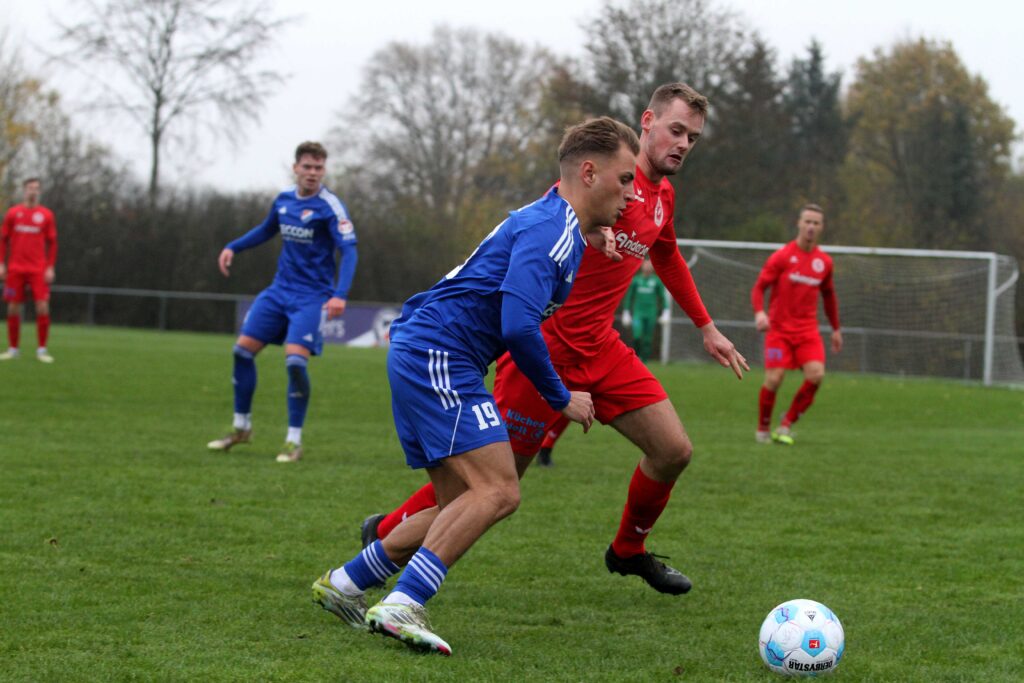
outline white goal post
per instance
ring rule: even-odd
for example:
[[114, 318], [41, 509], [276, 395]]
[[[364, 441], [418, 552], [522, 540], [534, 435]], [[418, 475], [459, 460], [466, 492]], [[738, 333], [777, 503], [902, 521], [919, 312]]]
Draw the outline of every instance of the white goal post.
[[[824, 314], [819, 311], [830, 369], [904, 375], [951, 377], [985, 383], [1024, 383], [1024, 369], [1014, 325], [1014, 287], [1020, 274], [1017, 262], [1009, 256], [985, 252], [859, 247], [823, 245], [835, 264], [835, 282], [844, 337], [844, 352], [834, 356], [827, 345], [829, 328]], [[751, 362], [761, 364], [763, 340], [754, 327], [749, 293], [765, 260], [782, 243], [681, 239], [677, 241], [692, 271], [707, 308], [718, 326]], [[699, 336], [687, 316], [674, 305], [671, 319], [662, 324], [661, 360], [706, 359]]]

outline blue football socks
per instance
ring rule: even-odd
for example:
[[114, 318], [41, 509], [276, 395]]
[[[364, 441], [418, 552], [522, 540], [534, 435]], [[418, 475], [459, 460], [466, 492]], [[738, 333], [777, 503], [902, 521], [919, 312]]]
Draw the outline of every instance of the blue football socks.
[[399, 571], [400, 567], [391, 561], [386, 554], [383, 548], [382, 543], [379, 539], [372, 544], [363, 549], [360, 554], [344, 565], [343, 569], [355, 586], [360, 590], [365, 590], [369, 587], [383, 582]]
[[251, 414], [252, 397], [255, 391], [257, 380], [257, 373], [253, 353], [238, 345], [234, 345], [234, 356], [233, 381], [234, 389], [234, 412], [238, 414]]
[[311, 387], [307, 370], [308, 358], [298, 354], [289, 354], [286, 358], [286, 367], [289, 379], [287, 399], [289, 419], [289, 428], [301, 428], [303, 425], [309, 401]]
[[446, 576], [448, 569], [440, 559], [432, 552], [424, 547], [420, 548], [411, 559], [393, 589], [393, 593], [403, 593], [422, 605], [437, 593]]

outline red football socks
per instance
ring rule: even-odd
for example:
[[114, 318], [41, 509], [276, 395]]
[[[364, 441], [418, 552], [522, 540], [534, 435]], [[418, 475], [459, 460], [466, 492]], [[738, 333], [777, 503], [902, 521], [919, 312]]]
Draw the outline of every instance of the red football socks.
[[613, 551], [619, 558], [627, 558], [645, 552], [644, 540], [661, 514], [668, 502], [675, 482], [657, 482], [646, 476], [638, 465], [630, 482], [626, 503], [618, 532], [612, 544]]
[[45, 348], [47, 344], [49, 328], [50, 326], [50, 316], [48, 315], [38, 315], [36, 321], [38, 346], [41, 348]]
[[759, 401], [759, 417], [758, 430], [767, 432], [770, 428], [771, 420], [777, 393], [762, 386], [760, 390]]
[[818, 389], [819, 385], [805, 380], [802, 385], [794, 396], [792, 403], [783, 420], [783, 425], [789, 426], [795, 423], [804, 412], [810, 407], [813, 402], [815, 394]]
[[435, 493], [432, 484], [428, 483], [411, 496], [396, 509], [387, 515], [379, 524], [377, 530], [378, 538], [384, 538], [407, 517], [437, 505]]
[[20, 333], [20, 316], [9, 315], [7, 319], [9, 346], [10, 348], [15, 349], [19, 347]]

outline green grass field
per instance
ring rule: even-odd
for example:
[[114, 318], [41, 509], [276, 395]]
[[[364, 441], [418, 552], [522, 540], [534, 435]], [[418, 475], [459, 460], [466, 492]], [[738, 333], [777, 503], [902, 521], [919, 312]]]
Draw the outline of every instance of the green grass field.
[[[259, 358], [255, 443], [226, 455], [208, 454], [204, 444], [230, 426], [230, 336], [57, 326], [53, 334], [54, 366], [40, 364], [28, 353], [0, 366], [0, 680], [16, 681], [773, 681], [757, 655], [757, 631], [768, 609], [787, 599], [804, 596], [829, 604], [845, 625], [848, 650], [834, 678], [847, 681], [1021, 681], [1024, 669], [1024, 392], [924, 380], [909, 381], [849, 375], [831, 375], [799, 429], [797, 447], [759, 446], [752, 442], [759, 374], [738, 382], [719, 367], [686, 365], [656, 367], [696, 444], [695, 456], [648, 544], [695, 580], [695, 590], [682, 598], [656, 594], [636, 579], [609, 575], [603, 564], [638, 453], [610, 428], [568, 432], [555, 452], [556, 467], [527, 474], [520, 511], [490, 531], [454, 569], [430, 609], [436, 629], [454, 648], [453, 658], [417, 655], [393, 641], [352, 631], [311, 602], [309, 586], [318, 575], [358, 551], [358, 524], [368, 513], [390, 509], [426, 479], [406, 468], [392, 430], [383, 351], [331, 348], [312, 365], [313, 398], [305, 434], [306, 458], [294, 466], [272, 461], [285, 435], [284, 368], [278, 348]], [[785, 405], [799, 382], [791, 376], [779, 399]]]

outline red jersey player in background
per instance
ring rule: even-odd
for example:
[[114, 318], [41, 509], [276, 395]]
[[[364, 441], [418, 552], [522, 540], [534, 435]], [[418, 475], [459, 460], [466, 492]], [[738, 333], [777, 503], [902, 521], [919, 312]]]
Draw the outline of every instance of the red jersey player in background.
[[26, 285], [31, 289], [35, 305], [38, 347], [37, 359], [51, 364], [53, 360], [46, 348], [50, 321], [49, 300], [49, 284], [53, 282], [57, 248], [56, 223], [52, 212], [40, 204], [41, 182], [38, 178], [29, 178], [23, 182], [24, 203], [12, 206], [5, 215], [0, 232], [0, 280], [4, 280], [3, 295], [8, 304], [7, 317], [9, 349], [0, 356], [0, 360], [10, 360], [18, 356], [22, 304], [25, 300]]
[[[640, 576], [659, 593], [680, 594], [691, 590], [690, 580], [646, 551], [644, 542], [668, 502], [673, 485], [690, 460], [693, 447], [678, 416], [662, 386], [613, 328], [614, 314], [648, 252], [657, 273], [674, 298], [703, 334], [705, 350], [722, 365], [731, 368], [739, 379], [748, 367], [744, 358], [712, 322], [677, 245], [673, 219], [676, 194], [666, 176], [676, 174], [703, 130], [708, 100], [686, 84], [672, 83], [658, 87], [641, 119], [641, 145], [634, 188], [635, 197], [613, 228], [617, 253], [587, 247], [570, 294], [563, 307], [541, 327], [556, 371], [569, 390], [590, 392], [598, 421], [612, 426], [644, 452], [632, 476], [619, 530], [604, 556], [609, 571]], [[506, 355], [498, 360], [493, 394], [506, 422], [520, 477], [559, 417]], [[434, 491], [427, 485], [387, 516], [373, 514], [363, 522], [362, 535], [364, 546], [379, 538], [396, 549], [417, 544], [413, 537], [396, 539], [387, 536], [407, 516], [436, 514]]]
[[[840, 353], [843, 341], [840, 326], [837, 300], [833, 285], [833, 262], [817, 245], [824, 227], [824, 211], [819, 205], [808, 204], [801, 209], [797, 224], [797, 238], [772, 254], [766, 262], [752, 290], [752, 300], [757, 331], [765, 332], [765, 377], [759, 400], [759, 422], [755, 437], [757, 442], [766, 443], [773, 441], [788, 445], [793, 445], [791, 427], [810, 406], [825, 374], [825, 350], [818, 326], [817, 310], [819, 290], [823, 299], [825, 311], [832, 328], [831, 346], [834, 353]], [[804, 382], [795, 395], [776, 432], [770, 435], [771, 419], [777, 391], [787, 369], [803, 369]], [[768, 313], [764, 311], [764, 293], [767, 288], [772, 288]]]

